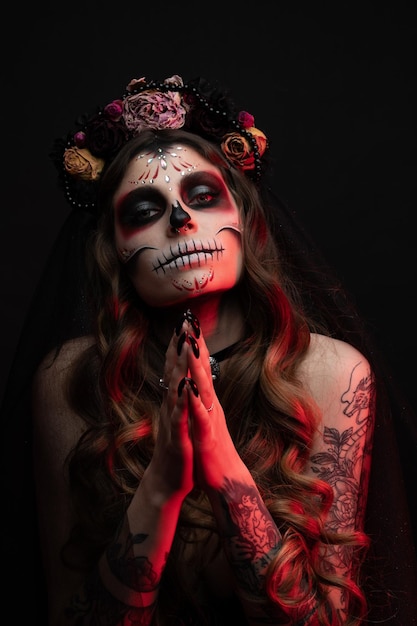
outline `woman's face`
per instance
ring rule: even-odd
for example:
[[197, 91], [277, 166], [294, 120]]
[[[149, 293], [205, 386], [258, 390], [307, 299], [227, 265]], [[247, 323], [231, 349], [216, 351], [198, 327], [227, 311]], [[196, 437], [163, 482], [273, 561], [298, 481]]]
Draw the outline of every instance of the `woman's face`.
[[241, 276], [242, 268], [241, 228], [239, 210], [218, 169], [193, 149], [187, 146], [176, 146], [171, 148], [148, 151], [132, 160], [114, 197], [115, 217], [115, 240], [120, 260], [126, 265], [135, 288], [140, 296], [148, 305], [157, 307], [171, 305], [193, 297], [226, 291], [235, 286]]

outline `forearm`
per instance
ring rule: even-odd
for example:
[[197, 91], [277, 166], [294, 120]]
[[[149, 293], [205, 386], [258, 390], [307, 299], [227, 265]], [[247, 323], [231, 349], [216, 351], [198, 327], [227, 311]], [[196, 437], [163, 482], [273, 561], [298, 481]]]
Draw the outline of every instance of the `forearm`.
[[114, 539], [102, 556], [95, 571], [88, 577], [82, 590], [73, 596], [70, 607], [65, 611], [66, 616], [62, 624], [75, 624], [85, 626], [95, 623], [111, 626], [122, 625], [148, 626], [151, 622], [157, 600], [159, 585], [165, 567], [167, 555], [170, 551], [182, 502], [177, 496], [168, 500], [151, 491], [144, 480], [135, 495], [117, 532]]
[[288, 617], [268, 599], [265, 587], [265, 580], [268, 567], [281, 547], [281, 536], [277, 527], [262, 499], [252, 477], [248, 476], [237, 480], [225, 479], [222, 489], [210, 493], [210, 498], [220, 532], [222, 536], [224, 549], [234, 574], [236, 591], [241, 601], [250, 624], [289, 624]]
[[[250, 626], [259, 626], [269, 624], [275, 626], [314, 626], [321, 623], [318, 619], [318, 600], [312, 596], [309, 602], [305, 603], [299, 612], [297, 605], [287, 611], [280, 607], [278, 603], [271, 600], [266, 591], [266, 576], [269, 565], [283, 547], [281, 535], [260, 494], [252, 478], [241, 477], [235, 480], [225, 479], [221, 490], [211, 492], [210, 498], [222, 538], [224, 550], [233, 571], [235, 579], [235, 589], [240, 599]], [[335, 623], [342, 625], [346, 620], [346, 614], [340, 605], [342, 593], [340, 589], [334, 589], [323, 603], [322, 609], [331, 617], [332, 605], [339, 608]]]

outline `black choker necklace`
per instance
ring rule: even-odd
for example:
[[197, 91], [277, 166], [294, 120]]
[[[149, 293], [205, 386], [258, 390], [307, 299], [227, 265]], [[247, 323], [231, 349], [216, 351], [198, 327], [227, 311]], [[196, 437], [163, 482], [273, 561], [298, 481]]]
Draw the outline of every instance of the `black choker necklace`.
[[220, 376], [220, 367], [219, 363], [227, 358], [232, 354], [239, 342], [237, 342], [213, 354], [209, 357], [213, 381], [219, 380]]

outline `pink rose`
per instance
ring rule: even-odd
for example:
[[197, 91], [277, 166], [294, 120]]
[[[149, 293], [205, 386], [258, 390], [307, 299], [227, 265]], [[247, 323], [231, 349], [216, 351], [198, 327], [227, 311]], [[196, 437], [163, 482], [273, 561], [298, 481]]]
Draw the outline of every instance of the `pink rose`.
[[138, 84], [139, 86], [147, 83], [145, 77], [142, 77], [138, 79], [132, 79], [127, 86], [126, 89], [128, 92], [132, 92], [136, 89], [137, 89]]
[[174, 75], [164, 80], [164, 84], [174, 87], [184, 86], [183, 85], [183, 79], [178, 75]]
[[238, 122], [240, 123], [243, 128], [248, 129], [254, 126], [254, 116], [249, 113], [245, 111], [241, 111], [238, 115]]
[[162, 129], [177, 129], [182, 127], [185, 122], [186, 110], [182, 104], [181, 95], [177, 92], [167, 92], [165, 93], [154, 90], [149, 90], [126, 97], [124, 104], [123, 116], [126, 126], [133, 135], [137, 135], [141, 131], [147, 128]]
[[115, 122], [119, 121], [122, 115], [123, 111], [123, 101], [120, 99], [113, 101], [105, 106], [104, 111], [104, 115], [111, 120]]

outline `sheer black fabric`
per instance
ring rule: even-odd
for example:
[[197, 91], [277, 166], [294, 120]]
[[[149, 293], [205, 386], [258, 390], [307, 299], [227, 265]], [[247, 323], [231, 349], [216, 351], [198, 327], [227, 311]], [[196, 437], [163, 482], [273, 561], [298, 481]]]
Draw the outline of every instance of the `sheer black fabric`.
[[[370, 605], [369, 623], [408, 626], [417, 625], [417, 569], [415, 547], [416, 522], [415, 499], [417, 444], [417, 423], [416, 418], [355, 307], [353, 299], [343, 291], [336, 276], [330, 270], [293, 211], [278, 200], [270, 189], [264, 188], [263, 195], [270, 208], [270, 224], [293, 279], [301, 292], [304, 306], [309, 315], [328, 327], [334, 336], [352, 343], [367, 356], [377, 376], [377, 394], [378, 407], [366, 525], [372, 544], [366, 563], [366, 589]], [[35, 488], [32, 465], [31, 381], [36, 368], [43, 356], [69, 338], [89, 334], [90, 326], [86, 294], [84, 257], [89, 235], [95, 226], [95, 216], [85, 211], [73, 209], [60, 232], [34, 297], [10, 373], [1, 413], [2, 442], [1, 463], [3, 514], [3, 547], [2, 570], [7, 579], [5, 598], [16, 607], [16, 619], [20, 616], [21, 621], [46, 623], [45, 602], [46, 595], [38, 544], [35, 502]]]

